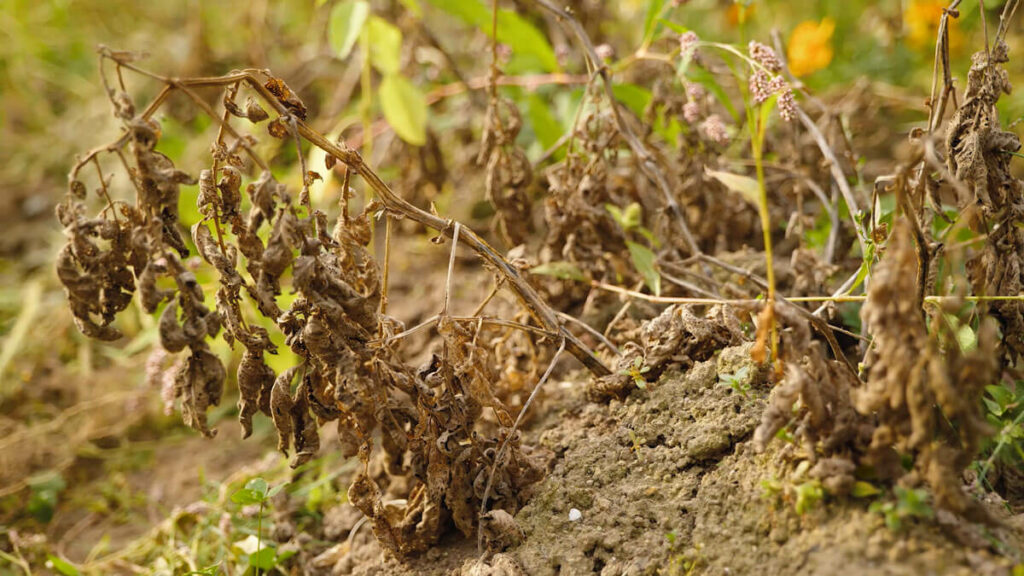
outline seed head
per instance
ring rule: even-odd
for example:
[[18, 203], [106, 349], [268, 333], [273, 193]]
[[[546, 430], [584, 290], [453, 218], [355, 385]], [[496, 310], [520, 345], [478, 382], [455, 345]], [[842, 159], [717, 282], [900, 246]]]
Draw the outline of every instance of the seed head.
[[683, 105], [683, 116], [686, 122], [690, 124], [695, 124], [699, 120], [700, 114], [700, 110], [699, 106], [696, 102], [690, 101]]
[[688, 96], [691, 100], [699, 100], [706, 95], [706, 91], [704, 87], [699, 84], [688, 82], [685, 85], [685, 89]]
[[748, 51], [750, 58], [757, 62], [771, 72], [779, 72], [783, 68], [780, 60], [773, 49], [764, 44], [751, 40], [748, 45]]
[[713, 142], [723, 145], [728, 144], [729, 138], [726, 126], [718, 114], [712, 114], [706, 118], [702, 125], [702, 128], [706, 137]]
[[692, 31], [688, 31], [680, 36], [679, 42], [680, 44], [680, 52], [683, 57], [690, 56], [695, 49], [699, 39], [698, 35]]
[[757, 69], [750, 77], [749, 82], [749, 88], [754, 104], [760, 104], [766, 101], [774, 92], [772, 89], [773, 80], [769, 77], [768, 73], [761, 69]]
[[784, 121], [789, 122], [793, 120], [796, 116], [796, 103], [792, 89], [787, 85], [784, 89], [780, 91], [780, 95], [777, 102], [780, 116]]

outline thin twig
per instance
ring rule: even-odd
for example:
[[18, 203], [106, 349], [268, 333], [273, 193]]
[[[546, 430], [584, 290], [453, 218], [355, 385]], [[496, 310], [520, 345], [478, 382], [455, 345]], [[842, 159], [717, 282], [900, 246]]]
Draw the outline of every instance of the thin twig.
[[555, 313], [561, 318], [579, 326], [599, 340], [604, 345], [617, 356], [621, 354], [618, 348], [600, 332], [581, 320], [571, 315], [558, 311]]

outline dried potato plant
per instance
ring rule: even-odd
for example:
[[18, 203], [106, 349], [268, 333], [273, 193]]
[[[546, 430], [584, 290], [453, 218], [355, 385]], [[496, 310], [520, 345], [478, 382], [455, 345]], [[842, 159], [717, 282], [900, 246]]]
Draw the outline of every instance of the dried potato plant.
[[[405, 364], [397, 348], [406, 332], [400, 322], [381, 312], [386, 290], [381, 268], [368, 247], [373, 237], [370, 219], [378, 211], [389, 219], [405, 217], [438, 230], [456, 245], [470, 246], [523, 305], [535, 326], [502, 322], [538, 334], [580, 358], [595, 374], [609, 373], [595, 355], [566, 330], [514, 267], [464, 225], [417, 209], [398, 197], [351, 149], [328, 141], [305, 124], [307, 110], [285, 82], [264, 71], [246, 70], [221, 77], [186, 80], [163, 78], [137, 67], [131, 54], [101, 49], [101, 63], [117, 67], [119, 86], [107, 90], [123, 131], [117, 141], [89, 152], [71, 169], [68, 193], [56, 212], [68, 238], [57, 265], [77, 324], [85, 335], [110, 341], [122, 336], [112, 323], [137, 292], [143, 309], [152, 313], [164, 304], [159, 323], [160, 344], [168, 354], [177, 355], [168, 394], [179, 400], [184, 423], [212, 438], [206, 410], [220, 403], [228, 374], [207, 341], [218, 335], [244, 349], [238, 368], [239, 418], [246, 436], [252, 432], [252, 419], [260, 412], [274, 421], [280, 451], [294, 453], [292, 467], [303, 465], [320, 451], [319, 427], [336, 421], [344, 456], [358, 455], [363, 463], [348, 492], [351, 502], [371, 520], [374, 533], [384, 548], [399, 556], [424, 550], [453, 526], [468, 536], [476, 530], [482, 506], [516, 512], [526, 489], [542, 477], [540, 464], [514, 432], [512, 413], [498, 397], [501, 385], [490, 350], [481, 344], [484, 318], [452, 318], [445, 307], [432, 320], [443, 343], [441, 351], [418, 369]], [[162, 130], [153, 115], [172, 93], [182, 93], [219, 123], [210, 165], [194, 178], [157, 150]], [[256, 138], [239, 132], [238, 118], [298, 147], [304, 185], [296, 197], [273, 177], [269, 164], [255, 152]], [[321, 176], [307, 167], [302, 152], [303, 139], [328, 152], [328, 170], [339, 162], [345, 165], [339, 216], [332, 226], [324, 212], [312, 206], [308, 189]], [[121, 79], [125, 70], [161, 81], [164, 89], [139, 112]], [[190, 229], [191, 246], [182, 233], [177, 211], [181, 185], [198, 183], [199, 222]], [[134, 201], [114, 198], [98, 157], [115, 156], [135, 191]], [[264, 358], [278, 351], [270, 332], [255, 320], [265, 318], [301, 362], [276, 375]], [[351, 177], [362, 177], [379, 198], [353, 216], [348, 207]], [[218, 273], [218, 286], [212, 296], [197, 280], [188, 259], [193, 250]], [[101, 211], [92, 216], [85, 167], [96, 166]], [[209, 87], [223, 89], [223, 113], [217, 114], [194, 91]], [[383, 467], [370, 467], [375, 438], [379, 438]], [[285, 308], [278, 297], [287, 289], [296, 296]], [[384, 492], [405, 506], [384, 506]], [[493, 150], [499, 167], [504, 153]]]

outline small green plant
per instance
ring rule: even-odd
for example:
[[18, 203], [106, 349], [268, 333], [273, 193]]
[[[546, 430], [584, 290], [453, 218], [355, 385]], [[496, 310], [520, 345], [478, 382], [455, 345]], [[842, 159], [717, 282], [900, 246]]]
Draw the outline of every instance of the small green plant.
[[885, 501], [879, 500], [872, 503], [869, 507], [869, 511], [883, 515], [886, 526], [891, 530], [896, 532], [901, 530], [905, 520], [913, 518], [930, 518], [934, 517], [934, 511], [928, 503], [928, 492], [922, 489], [909, 489], [897, 486], [894, 490], [896, 501]]
[[783, 483], [777, 478], [773, 476], [772, 478], [761, 480], [760, 485], [762, 490], [761, 497], [765, 499], [773, 499], [778, 497], [782, 494], [784, 487]]
[[977, 461], [979, 483], [984, 483], [993, 464], [998, 461], [1006, 462], [1011, 461], [1019, 465], [1024, 461], [1024, 397], [1024, 385], [1019, 382], [1012, 385], [987, 385], [982, 400], [985, 406], [985, 414], [987, 422], [998, 432], [988, 440], [982, 451], [984, 461]]
[[[669, 556], [668, 564], [664, 570], [660, 572], [669, 576], [691, 576], [699, 565], [701, 560], [700, 544], [697, 544], [693, 550], [682, 552], [675, 552]], [[665, 534], [670, 548], [675, 551], [681, 542], [676, 531], [673, 530]]]
[[[661, 294], [661, 277], [656, 265], [656, 255], [648, 246], [629, 240], [625, 240], [633, 265], [643, 277], [646, 285], [656, 296]], [[621, 227], [625, 233], [635, 232], [643, 237], [655, 248], [660, 247], [660, 243], [650, 230], [642, 225], [642, 209], [639, 203], [633, 202], [623, 209], [609, 203], [604, 206], [612, 217]]]
[[58, 500], [58, 495], [66, 488], [66, 483], [62, 475], [56, 471], [47, 471], [29, 479], [28, 484], [31, 491], [27, 508], [28, 512], [37, 520], [42, 523], [47, 523], [52, 519]]
[[262, 524], [263, 512], [270, 499], [283, 488], [284, 483], [269, 489], [267, 483], [264, 479], [257, 477], [248, 481], [244, 488], [238, 490], [232, 494], [231, 501], [241, 506], [259, 505], [259, 509], [257, 517], [257, 531], [255, 535], [250, 535], [244, 539], [234, 543], [233, 548], [237, 549], [247, 556], [248, 564], [258, 576], [263, 570], [271, 570], [282, 561], [295, 553], [289, 552], [278, 554], [275, 548], [271, 546], [263, 546], [262, 537]]
[[826, 493], [819, 480], [809, 480], [795, 486], [795, 493], [796, 497], [794, 506], [797, 513], [803, 515], [816, 507], [823, 499]]
[[[816, 479], [807, 480], [798, 484], [783, 481], [775, 477], [762, 480], [760, 484], [762, 490], [761, 497], [767, 500], [773, 500], [791, 503], [798, 514], [803, 515], [816, 507], [824, 498], [826, 493], [820, 481]], [[798, 469], [797, 477], [802, 477], [806, 471]]]
[[732, 374], [723, 374], [719, 375], [719, 384], [728, 386], [736, 393], [748, 400], [751, 389], [749, 374], [750, 366], [744, 366]]
[[643, 366], [643, 358], [637, 356], [634, 360], [632, 365], [628, 368], [621, 371], [620, 374], [630, 376], [633, 380], [636, 386], [641, 389], [646, 389], [647, 383], [646, 379], [644, 375], [650, 371], [650, 366]]

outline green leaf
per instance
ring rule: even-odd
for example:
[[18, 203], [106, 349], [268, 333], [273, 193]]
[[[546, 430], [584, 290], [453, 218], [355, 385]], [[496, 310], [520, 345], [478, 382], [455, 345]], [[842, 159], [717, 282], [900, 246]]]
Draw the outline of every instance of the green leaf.
[[675, 33], [681, 35], [689, 30], [683, 26], [673, 22], [664, 18], [659, 18], [658, 22], [662, 25], [673, 31]]
[[288, 485], [286, 483], [282, 483], [270, 488], [266, 495], [266, 498], [272, 498]]
[[268, 547], [264, 548], [260, 548], [256, 553], [249, 555], [248, 561], [251, 566], [263, 570], [268, 570], [272, 569], [276, 566], [278, 558], [277, 559], [276, 550], [272, 547]]
[[627, 206], [623, 212], [623, 219], [622, 223], [627, 230], [631, 229], [640, 225], [642, 218], [642, 209], [639, 203], [633, 202]]
[[717, 180], [730, 189], [741, 194], [746, 200], [754, 206], [758, 208], [760, 200], [760, 188], [758, 182], [752, 178], [723, 171], [711, 170], [705, 166], [705, 174]]
[[563, 131], [561, 125], [552, 112], [552, 103], [548, 100], [535, 93], [531, 93], [528, 98], [528, 114], [534, 133], [545, 151], [555, 144], [562, 136]]
[[348, 57], [370, 12], [369, 2], [362, 0], [340, 2], [332, 8], [329, 18], [328, 36], [331, 47], [339, 58], [343, 59]]
[[366, 31], [368, 38], [371, 64], [382, 74], [386, 76], [398, 73], [400, 69], [402, 34], [400, 29], [380, 17], [371, 16], [367, 24]]
[[[544, 71], [557, 71], [559, 67], [554, 51], [547, 39], [534, 25], [511, 10], [498, 10], [497, 37], [498, 42], [508, 45], [516, 52], [532, 56]], [[478, 28], [490, 37], [493, 33], [491, 8], [476, 0], [429, 0], [434, 6]]]
[[659, 17], [667, 0], [649, 0], [644, 22], [643, 35], [643, 44], [649, 44], [652, 39], [655, 32], [656, 32], [659, 21]]
[[808, 481], [796, 486], [795, 489], [797, 497], [796, 498], [795, 509], [798, 514], [802, 515], [814, 508], [820, 502], [824, 496], [824, 491], [821, 485], [818, 481]]
[[857, 498], [863, 498], [873, 496], [879, 494], [880, 490], [871, 483], [863, 481], [856, 481], [853, 486], [851, 495]]
[[379, 95], [384, 116], [397, 135], [409, 144], [420, 146], [424, 144], [426, 140], [427, 103], [425, 98], [418, 88], [401, 75], [395, 74], [386, 75], [379, 87]]
[[661, 248], [661, 243], [659, 239], [655, 237], [651, 231], [645, 227], [639, 226], [636, 230], [639, 234], [649, 241], [652, 246], [656, 249]]
[[59, 493], [66, 487], [66, 483], [59, 472], [48, 471], [29, 478], [27, 482], [31, 490], [26, 510], [37, 520], [42, 523], [48, 523], [53, 517], [58, 501]]
[[266, 496], [268, 488], [267, 482], [263, 479], [259, 477], [249, 480], [244, 488], [251, 490], [255, 492], [261, 496], [261, 498]]
[[1014, 395], [1009, 389], [1001, 385], [989, 385], [985, 387], [985, 391], [998, 403], [1000, 407], [1004, 409], [1014, 401]]
[[642, 117], [653, 96], [650, 91], [642, 87], [632, 84], [615, 84], [612, 89], [614, 97], [632, 111], [636, 116]]
[[574, 280], [584, 282], [588, 282], [587, 278], [581, 270], [573, 263], [564, 261], [556, 261], [536, 266], [530, 269], [530, 273], [550, 276], [564, 280]]
[[243, 488], [233, 493], [231, 497], [231, 501], [237, 504], [245, 506], [245, 505], [258, 504], [263, 501], [263, 495], [251, 489]]
[[957, 331], [957, 340], [962, 351], [967, 352], [974, 351], [977, 347], [977, 338], [973, 329], [968, 324], [963, 324]]
[[643, 277], [647, 286], [656, 296], [660, 296], [661, 284], [660, 275], [657, 270], [655, 264], [656, 256], [647, 246], [630, 241], [626, 241], [629, 250], [631, 258], [636, 269]]
[[47, 554], [47, 562], [46, 560], [47, 567], [52, 569], [65, 576], [79, 576], [80, 572], [75, 566], [60, 558], [51, 554]]
[[999, 403], [986, 397], [981, 398], [988, 409], [990, 413], [997, 417], [1002, 416], [1005, 410]]
[[620, 209], [619, 207], [609, 203], [605, 203], [605, 208], [612, 216], [615, 221], [626, 231], [632, 230], [640, 225], [642, 218], [642, 209], [639, 203], [633, 202], [624, 209]]

